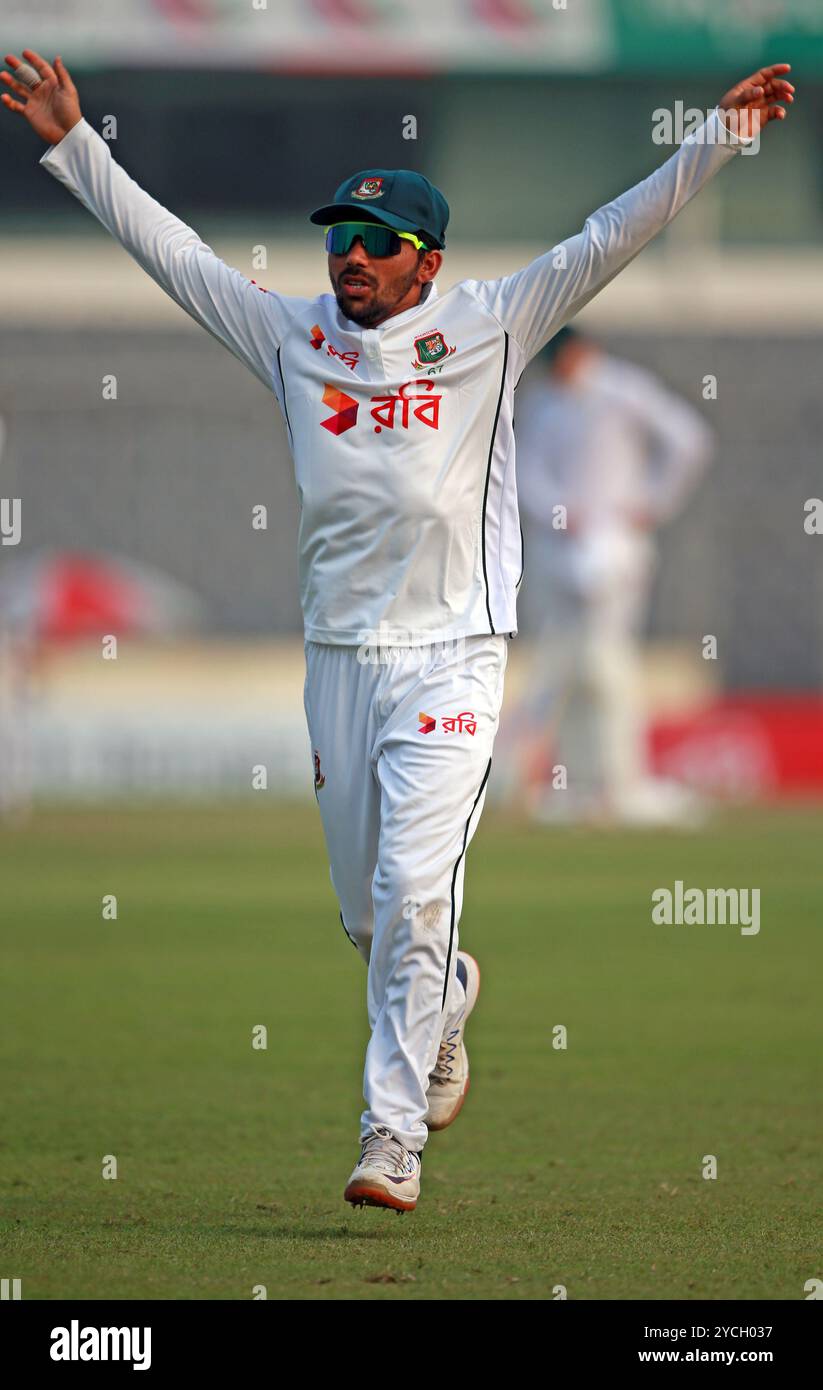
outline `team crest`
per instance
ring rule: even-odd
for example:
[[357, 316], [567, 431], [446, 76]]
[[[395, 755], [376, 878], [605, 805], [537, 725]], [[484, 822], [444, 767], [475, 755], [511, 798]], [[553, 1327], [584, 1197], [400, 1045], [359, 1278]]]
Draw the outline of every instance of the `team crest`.
[[369, 199], [382, 196], [383, 177], [370, 177], [362, 180], [358, 188], [352, 192], [351, 196], [355, 198]]
[[438, 366], [449, 356], [456, 352], [456, 346], [449, 347], [440, 331], [434, 331], [422, 335], [416, 338], [413, 345], [418, 359], [412, 362], [412, 366], [417, 370]]

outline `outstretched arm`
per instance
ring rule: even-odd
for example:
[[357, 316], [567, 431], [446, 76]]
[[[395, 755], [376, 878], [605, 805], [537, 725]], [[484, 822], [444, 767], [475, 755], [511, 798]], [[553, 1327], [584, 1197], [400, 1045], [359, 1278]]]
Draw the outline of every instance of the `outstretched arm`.
[[253, 371], [270, 389], [277, 349], [292, 316], [305, 302], [265, 291], [219, 259], [192, 229], [149, 196], [112, 157], [108, 144], [82, 116], [77, 91], [60, 57], [52, 67], [33, 50], [24, 49], [25, 65], [14, 54], [5, 57], [13, 72], [30, 64], [40, 80], [32, 88], [4, 71], [0, 77], [14, 97], [4, 92], [1, 99], [8, 109], [22, 115], [50, 147], [40, 161], [96, 217], [168, 295]]
[[581, 231], [516, 273], [495, 281], [468, 281], [468, 286], [478, 295], [519, 346], [528, 361], [647, 245], [718, 170], [758, 136], [768, 122], [785, 118], [786, 112], [780, 101], [793, 102], [794, 87], [783, 77], [790, 65], [778, 64], [762, 69], [729, 90], [701, 128], [685, 139], [676, 153], [646, 179], [591, 215]]

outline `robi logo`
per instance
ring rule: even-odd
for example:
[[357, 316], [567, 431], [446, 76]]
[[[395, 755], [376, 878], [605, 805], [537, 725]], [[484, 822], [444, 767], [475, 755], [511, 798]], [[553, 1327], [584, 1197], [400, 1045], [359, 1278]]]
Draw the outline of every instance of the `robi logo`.
[[320, 422], [323, 427], [333, 434], [338, 436], [354, 426], [357, 420], [358, 402], [338, 388], [327, 384], [324, 389], [323, 404], [331, 408], [335, 413], [327, 419]]
[[[439, 414], [442, 395], [434, 393], [434, 381], [420, 380], [402, 383], [397, 392], [372, 396], [368, 402], [374, 433], [378, 435], [384, 431], [409, 430], [412, 421], [419, 422], [434, 430], [440, 430]], [[322, 402], [334, 412], [330, 417], [320, 422], [323, 427], [337, 437], [357, 424], [359, 402], [332, 384], [324, 383]], [[419, 390], [409, 392], [415, 386]]]
[[[443, 733], [467, 733], [471, 736], [475, 735], [478, 721], [473, 711], [464, 711], [453, 716], [441, 716], [441, 722]], [[434, 732], [437, 726], [437, 718], [421, 711], [418, 715], [419, 727], [418, 732], [425, 735]]]

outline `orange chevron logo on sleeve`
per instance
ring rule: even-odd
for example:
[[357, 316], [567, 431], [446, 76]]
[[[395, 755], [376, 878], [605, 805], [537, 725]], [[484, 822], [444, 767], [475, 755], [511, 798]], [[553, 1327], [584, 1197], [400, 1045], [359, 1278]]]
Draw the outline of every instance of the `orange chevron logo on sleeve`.
[[326, 383], [323, 396], [323, 403], [335, 412], [330, 418], [321, 421], [321, 425], [334, 435], [339, 435], [354, 426], [357, 420], [358, 402], [336, 387]]
[[420, 723], [420, 727], [419, 732], [423, 734], [428, 734], [434, 731], [436, 727], [436, 718], [429, 715], [421, 711], [418, 715], [418, 719]]

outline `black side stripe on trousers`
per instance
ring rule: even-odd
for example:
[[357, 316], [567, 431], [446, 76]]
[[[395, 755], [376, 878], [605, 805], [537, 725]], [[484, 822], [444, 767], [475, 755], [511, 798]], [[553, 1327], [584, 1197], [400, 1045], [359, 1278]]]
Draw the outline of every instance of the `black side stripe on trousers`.
[[488, 780], [492, 763], [490, 757], [483, 778], [465, 825], [462, 848], [454, 867], [451, 885], [451, 909], [449, 942], [446, 965], [441, 1011], [445, 1009], [453, 944], [456, 912], [455, 889], [458, 870], [466, 851], [470, 822]]
[[357, 948], [357, 942], [352, 938], [347, 929], [343, 918], [342, 911], [339, 913], [341, 924], [346, 935], [350, 942]]
[[500, 386], [488, 456], [483, 500], [481, 533], [482, 545], [482, 566], [484, 582], [487, 613], [491, 635], [496, 633], [491, 614], [486, 555], [486, 523], [487, 505], [492, 459], [506, 377], [509, 342], [509, 334], [504, 331], [504, 354]]

